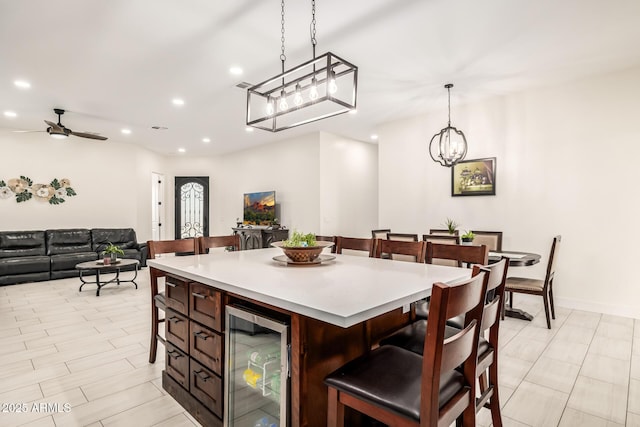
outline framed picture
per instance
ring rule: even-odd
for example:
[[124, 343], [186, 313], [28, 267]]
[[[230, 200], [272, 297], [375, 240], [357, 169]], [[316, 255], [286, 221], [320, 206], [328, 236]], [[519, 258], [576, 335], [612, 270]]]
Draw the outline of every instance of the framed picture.
[[451, 191], [453, 196], [465, 196], [496, 195], [496, 157], [492, 158], [477, 159], [460, 161], [451, 168], [452, 172]]

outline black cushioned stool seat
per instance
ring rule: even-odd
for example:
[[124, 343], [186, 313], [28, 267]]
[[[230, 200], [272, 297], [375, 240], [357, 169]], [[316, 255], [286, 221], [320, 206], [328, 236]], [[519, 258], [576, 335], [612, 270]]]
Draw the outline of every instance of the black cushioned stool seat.
[[[331, 374], [325, 379], [325, 383], [341, 391], [358, 397], [363, 400], [367, 400], [373, 404], [383, 406], [414, 420], [419, 420], [420, 413], [422, 356], [395, 346], [383, 346], [366, 355], [348, 363]], [[454, 370], [441, 377], [439, 390], [440, 394], [439, 407], [441, 408], [465, 386], [462, 374]]]

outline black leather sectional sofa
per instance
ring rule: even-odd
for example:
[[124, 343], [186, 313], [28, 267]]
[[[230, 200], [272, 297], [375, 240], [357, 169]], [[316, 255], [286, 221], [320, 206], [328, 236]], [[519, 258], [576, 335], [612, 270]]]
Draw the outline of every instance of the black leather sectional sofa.
[[135, 231], [130, 228], [97, 228], [95, 229], [59, 229], [40, 231], [8, 231], [0, 232], [0, 285], [5, 285], [77, 276], [78, 272], [75, 268], [75, 264], [100, 258], [105, 247], [108, 243], [112, 243], [125, 251], [124, 258], [136, 259], [140, 262], [140, 266], [146, 266], [147, 250], [146, 243], [137, 243]]

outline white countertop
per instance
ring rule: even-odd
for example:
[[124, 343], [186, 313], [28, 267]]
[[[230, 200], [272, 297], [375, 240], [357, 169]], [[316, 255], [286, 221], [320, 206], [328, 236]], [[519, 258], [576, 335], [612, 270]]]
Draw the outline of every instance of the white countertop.
[[149, 266], [252, 299], [312, 318], [343, 327], [349, 327], [430, 295], [433, 283], [439, 282], [450, 283], [470, 277], [471, 269], [344, 255], [336, 255], [336, 260], [312, 266], [292, 266], [274, 261], [272, 257], [282, 255], [280, 248], [263, 249], [190, 256], [169, 256], [146, 261]]

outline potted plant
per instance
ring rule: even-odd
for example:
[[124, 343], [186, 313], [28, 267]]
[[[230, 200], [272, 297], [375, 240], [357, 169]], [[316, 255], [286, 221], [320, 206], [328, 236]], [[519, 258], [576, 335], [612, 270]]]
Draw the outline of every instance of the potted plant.
[[117, 255], [123, 256], [125, 255], [124, 251], [119, 247], [115, 245], [109, 242], [103, 251], [104, 262], [106, 266], [117, 261]]
[[449, 233], [449, 234], [453, 235], [456, 234], [457, 228], [460, 225], [453, 220], [454, 219], [447, 218], [445, 224], [444, 224]]
[[271, 222], [271, 228], [275, 230], [280, 228], [279, 220], [278, 218], [274, 218]]
[[471, 231], [466, 231], [461, 237], [462, 242], [465, 243], [469, 244], [474, 240], [475, 236], [475, 234]]

